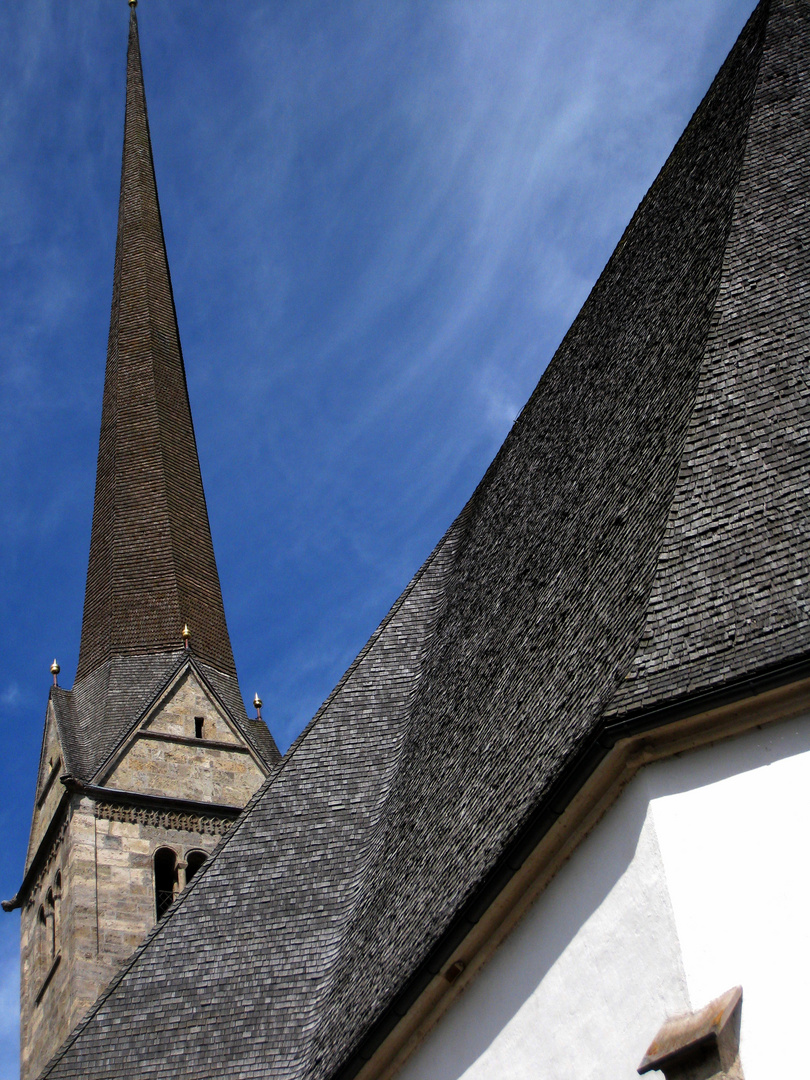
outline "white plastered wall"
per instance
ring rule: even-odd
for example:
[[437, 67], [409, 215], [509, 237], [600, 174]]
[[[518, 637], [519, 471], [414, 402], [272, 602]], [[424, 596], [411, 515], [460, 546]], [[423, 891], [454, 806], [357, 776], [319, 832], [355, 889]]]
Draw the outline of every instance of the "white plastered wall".
[[806, 1006], [805, 973], [810, 967], [810, 875], [807, 837], [810, 814], [810, 718], [773, 725], [645, 768], [631, 783], [521, 923], [400, 1072], [401, 1080], [572, 1080], [631, 1080], [649, 1042], [665, 1017], [703, 1005], [735, 984], [743, 985], [742, 1058], [746, 1080], [768, 1080], [777, 1075], [804, 1076], [803, 1023]]

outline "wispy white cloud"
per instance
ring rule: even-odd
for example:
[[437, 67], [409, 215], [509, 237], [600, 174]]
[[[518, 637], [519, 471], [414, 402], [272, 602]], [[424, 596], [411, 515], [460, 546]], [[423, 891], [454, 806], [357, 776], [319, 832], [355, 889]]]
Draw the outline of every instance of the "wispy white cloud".
[[18, 703], [21, 697], [21, 693], [19, 685], [15, 682], [8, 685], [0, 692], [0, 705], [6, 707], [10, 707]]

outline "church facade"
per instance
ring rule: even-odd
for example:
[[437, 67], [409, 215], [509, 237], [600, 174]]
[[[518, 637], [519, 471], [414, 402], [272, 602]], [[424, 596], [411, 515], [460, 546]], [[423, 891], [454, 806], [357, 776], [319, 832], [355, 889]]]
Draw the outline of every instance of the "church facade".
[[79, 670], [73, 690], [51, 689], [24, 884], [8, 907], [22, 908], [23, 1080], [267, 1077], [289, 1080], [487, 1080], [492, 1077], [611, 1080], [636, 1074], [757, 1080], [802, 1073], [803, 972], [810, 961], [804, 852], [810, 767], [810, 315], [810, 2], [761, 0], [472, 498], [283, 760], [261, 718], [248, 719], [236, 680], [202, 492], [152, 167], [134, 3], [131, 7], [124, 154], [112, 315]]

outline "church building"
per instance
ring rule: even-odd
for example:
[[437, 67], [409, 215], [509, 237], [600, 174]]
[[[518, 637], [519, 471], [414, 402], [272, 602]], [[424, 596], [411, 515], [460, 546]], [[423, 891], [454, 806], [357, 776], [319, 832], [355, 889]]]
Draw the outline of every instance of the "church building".
[[807, 849], [810, 764], [810, 0], [760, 0], [477, 489], [305, 730], [282, 759], [260, 712], [247, 716], [231, 652], [196, 449], [153, 170], [135, 7], [130, 0], [124, 145], [110, 332], [79, 664], [73, 689], [61, 688], [54, 664], [26, 863], [17, 895], [2, 906], [21, 910], [21, 1080], [272, 1080], [627, 1080], [640, 1073], [676, 1080], [755, 1080], [804, 1075], [805, 972], [810, 966]]

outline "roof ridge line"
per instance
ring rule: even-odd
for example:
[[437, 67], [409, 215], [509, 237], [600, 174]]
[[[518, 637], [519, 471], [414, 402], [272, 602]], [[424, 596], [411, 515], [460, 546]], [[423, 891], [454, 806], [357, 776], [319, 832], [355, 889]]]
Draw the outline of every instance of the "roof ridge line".
[[[156, 339], [151, 287], [147, 279], [144, 296], [148, 320], [149, 343], [148, 368], [152, 386], [149, 405], [154, 411], [161, 465], [159, 472], [161, 494], [169, 530], [170, 550], [175, 553], [174, 533], [172, 516], [169, 512], [169, 501], [167, 480], [165, 436], [160, 407], [157, 397], [157, 384], [155, 368]], [[185, 381], [185, 372], [169, 265], [155, 174], [151, 135], [144, 86], [143, 91], [143, 116], [149, 160], [154, 181], [154, 200], [161, 240], [164, 267], [167, 280], [170, 306], [174, 319], [177, 344], [180, 356], [180, 366]], [[142, 63], [137, 22], [136, 3], [130, 6], [131, 23], [135, 28], [135, 38], [138, 56], [138, 64], [143, 85]], [[136, 191], [139, 221], [143, 221], [145, 216], [142, 184], [138, 184]], [[177, 601], [178, 610], [182, 608], [177, 580], [175, 575], [171, 583], [171, 589]]]
[[[54, 703], [53, 708], [54, 716], [63, 756], [63, 760], [67, 770], [69, 771], [77, 764], [72, 759], [72, 751], [69, 747], [69, 740], [65, 735], [60, 708]], [[59, 686], [52, 687], [49, 696], [49, 705], [55, 700], [54, 689], [69, 697], [69, 705], [71, 709], [75, 708], [71, 690]], [[45, 731], [43, 732], [43, 752], [44, 748]]]
[[90, 548], [78, 668], [79, 677], [87, 676], [105, 660], [124, 655], [172, 653], [184, 621], [193, 627], [198, 655], [225, 673], [236, 674], [202, 479], [156, 177], [136, 13], [131, 8], [127, 51], [124, 132], [113, 287]]
[[445, 545], [454, 529], [461, 529], [469, 511], [472, 495], [459, 514], [453, 520], [428, 556], [396, 599], [355, 658], [304, 729], [291, 745], [282, 760], [282, 765], [292, 758], [331, 704], [354, 674], [371, 649], [414, 590], [421, 579], [427, 573]]

